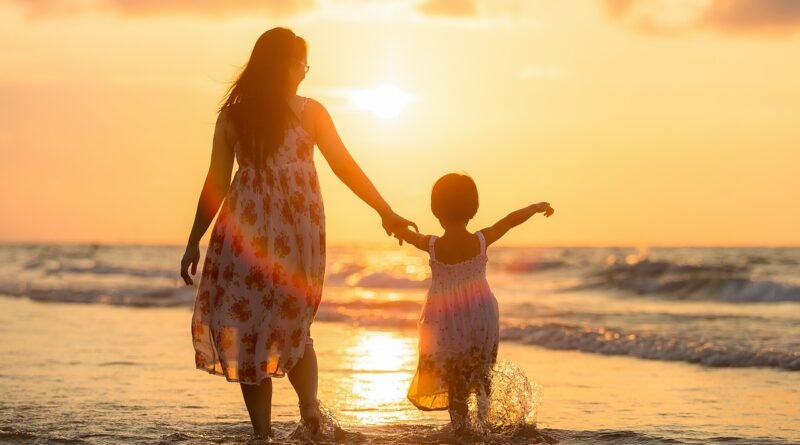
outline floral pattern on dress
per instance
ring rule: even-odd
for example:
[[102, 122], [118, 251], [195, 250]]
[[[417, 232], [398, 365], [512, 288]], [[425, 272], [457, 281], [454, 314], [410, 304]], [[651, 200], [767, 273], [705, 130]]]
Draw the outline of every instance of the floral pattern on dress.
[[499, 318], [498, 305], [486, 279], [486, 266], [485, 241], [481, 232], [477, 232], [481, 247], [480, 253], [472, 259], [455, 264], [442, 263], [436, 260], [434, 250], [435, 236], [430, 237], [429, 248], [432, 278], [419, 321], [419, 361], [407, 397], [420, 410], [446, 410], [451, 406], [450, 394], [461, 394], [466, 396], [471, 392], [488, 390], [490, 372], [496, 360], [499, 341]]
[[[242, 155], [240, 143], [233, 147], [239, 165], [212, 230], [196, 295], [191, 327], [196, 367], [237, 382], [256, 384], [270, 377], [283, 377], [298, 361], [311, 341], [309, 329], [320, 303], [325, 264], [325, 236], [323, 203], [313, 160], [313, 140], [299, 123], [287, 129], [282, 146], [267, 160], [265, 167], [256, 168]], [[220, 115], [216, 131], [225, 131], [225, 125], [231, 125]]]

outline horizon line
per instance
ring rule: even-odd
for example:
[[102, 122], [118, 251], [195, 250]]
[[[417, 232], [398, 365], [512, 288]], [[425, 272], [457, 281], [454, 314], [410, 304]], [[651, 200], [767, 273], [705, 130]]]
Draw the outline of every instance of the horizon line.
[[[551, 243], [543, 243], [539, 244], [533, 243], [495, 244], [494, 246], [500, 248], [616, 248], [651, 249], [668, 248], [672, 249], [683, 248], [736, 248], [745, 249], [749, 248], [800, 249], [800, 242], [783, 244], [755, 243], [727, 244], [708, 244], [676, 243], [672, 244], [662, 243], [608, 243], [604, 244], [570, 243], [561, 244]], [[100, 241], [64, 241], [30, 240], [0, 240], [0, 246], [48, 245], [83, 246], [117, 246], [142, 247], [146, 246], [153, 247], [185, 247], [183, 243], [160, 242]], [[328, 243], [326, 247], [343, 248], [383, 248], [385, 243], [370, 241], [368, 242], [336, 242]], [[208, 248], [208, 243], [200, 244], [200, 248]]]

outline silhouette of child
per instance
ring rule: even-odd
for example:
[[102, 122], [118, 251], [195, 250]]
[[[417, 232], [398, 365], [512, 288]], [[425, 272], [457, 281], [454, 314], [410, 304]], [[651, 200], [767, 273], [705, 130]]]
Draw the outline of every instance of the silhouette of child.
[[441, 237], [404, 230], [397, 233], [396, 237], [429, 253], [432, 279], [419, 321], [419, 363], [407, 397], [420, 410], [448, 410], [455, 432], [463, 432], [467, 426], [468, 414], [467, 399], [474, 391], [485, 401], [490, 389], [490, 372], [496, 360], [499, 340], [499, 317], [497, 301], [486, 279], [486, 248], [507, 233], [511, 228], [521, 224], [537, 213], [543, 213], [547, 218], [555, 212], [546, 201], [534, 204], [511, 213], [493, 225], [473, 233], [468, 232], [467, 225], [478, 210], [478, 193], [474, 181], [468, 176], [460, 174], [448, 174], [439, 179], [432, 188], [431, 209], [445, 231]]

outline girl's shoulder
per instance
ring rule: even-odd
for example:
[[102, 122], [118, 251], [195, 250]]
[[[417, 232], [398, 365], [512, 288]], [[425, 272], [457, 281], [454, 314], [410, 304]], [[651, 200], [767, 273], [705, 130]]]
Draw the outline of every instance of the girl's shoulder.
[[486, 247], [485, 240], [482, 234], [477, 232], [472, 234], [473, 238], [468, 240], [441, 240], [438, 236], [432, 235], [428, 243], [431, 260], [444, 265], [457, 265], [472, 261], [478, 258], [486, 258]]

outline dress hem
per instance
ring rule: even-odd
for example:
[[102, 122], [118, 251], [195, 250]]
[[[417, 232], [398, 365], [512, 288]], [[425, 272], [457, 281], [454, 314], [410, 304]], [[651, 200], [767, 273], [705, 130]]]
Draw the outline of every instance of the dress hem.
[[411, 404], [415, 406], [418, 409], [422, 411], [440, 411], [449, 410], [449, 406], [435, 408], [429, 407], [422, 405], [417, 404], [416, 402], [409, 398], [407, 398]]
[[410, 397], [406, 396], [406, 399], [419, 410], [422, 411], [445, 411], [450, 409], [450, 407], [449, 406], [445, 406], [438, 408], [433, 408], [429, 406], [423, 405], [421, 405], [416, 402]]
[[229, 382], [234, 383], [257, 385], [267, 379], [276, 378], [282, 378], [286, 375], [285, 371], [283, 374], [276, 374], [270, 373], [260, 381], [256, 382], [245, 381], [240, 379], [233, 379], [229, 377], [226, 373], [217, 371], [200, 365], [196, 365], [196, 370], [205, 371], [209, 374], [218, 376], [223, 377]]

